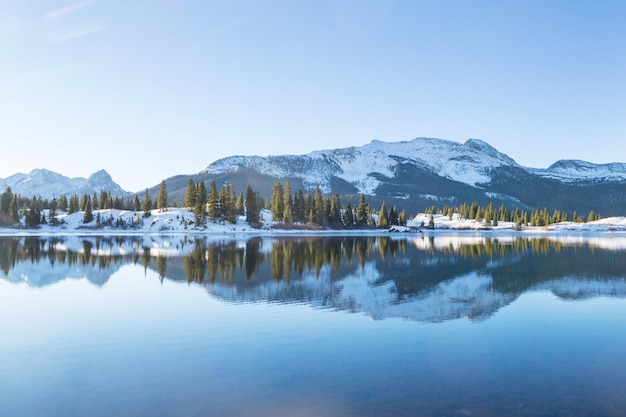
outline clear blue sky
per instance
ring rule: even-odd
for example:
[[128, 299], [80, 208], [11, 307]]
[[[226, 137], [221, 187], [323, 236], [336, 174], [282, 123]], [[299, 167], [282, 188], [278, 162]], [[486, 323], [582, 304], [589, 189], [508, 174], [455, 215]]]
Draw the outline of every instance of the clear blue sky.
[[318, 149], [364, 145], [373, 139], [397, 141], [426, 136], [463, 142], [470, 137], [483, 139], [521, 164], [544, 168], [559, 159], [583, 159], [597, 163], [626, 161], [626, 1], [516, 1], [320, 0], [305, 1], [173, 0], [0, 0], [0, 177], [44, 167], [71, 177], [88, 175], [103, 167], [126, 189], [137, 192], [172, 175], [196, 173], [218, 158], [235, 154], [302, 154]]

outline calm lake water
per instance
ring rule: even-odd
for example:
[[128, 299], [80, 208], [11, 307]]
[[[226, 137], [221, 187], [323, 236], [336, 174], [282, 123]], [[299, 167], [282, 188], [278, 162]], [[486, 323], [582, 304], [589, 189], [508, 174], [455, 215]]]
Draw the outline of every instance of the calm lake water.
[[0, 416], [297, 416], [626, 416], [626, 240], [622, 238], [573, 238], [549, 239], [411, 235], [395, 237], [316, 237], [215, 240], [184, 237], [0, 237]]

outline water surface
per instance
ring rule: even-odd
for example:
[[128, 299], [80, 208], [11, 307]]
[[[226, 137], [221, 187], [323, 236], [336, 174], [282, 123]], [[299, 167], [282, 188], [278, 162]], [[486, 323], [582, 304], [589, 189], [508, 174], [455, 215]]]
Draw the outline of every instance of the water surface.
[[620, 239], [554, 239], [457, 237], [346, 237], [256, 238], [240, 240], [146, 237], [76, 237], [30, 238], [0, 238], [0, 415], [23, 416], [117, 415], [122, 416], [543, 416], [626, 416], [626, 313], [626, 247]]

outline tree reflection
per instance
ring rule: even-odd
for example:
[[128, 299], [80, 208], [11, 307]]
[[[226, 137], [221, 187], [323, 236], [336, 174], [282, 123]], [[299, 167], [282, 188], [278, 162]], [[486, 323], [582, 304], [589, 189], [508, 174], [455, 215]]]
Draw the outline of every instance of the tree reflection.
[[[185, 280], [190, 283], [206, 284], [219, 282], [234, 285], [238, 282], [272, 281], [289, 283], [304, 276], [320, 277], [321, 273], [339, 279], [372, 262], [381, 275], [379, 282], [394, 281], [399, 297], [424, 291], [442, 281], [475, 271], [487, 271], [495, 277], [494, 285], [505, 291], [520, 291], [535, 282], [563, 274], [564, 269], [575, 275], [581, 273], [612, 276], [626, 274], [625, 262], [612, 251], [597, 248], [589, 242], [563, 243], [555, 239], [526, 237], [454, 239], [432, 236], [413, 238], [355, 236], [262, 238], [254, 237], [243, 242], [233, 241], [217, 242], [202, 238], [180, 237], [153, 241], [139, 237], [57, 237], [45, 238], [29, 236], [0, 238], [0, 270], [6, 278], [16, 266], [23, 262], [38, 263], [46, 259], [51, 267], [75, 265], [92, 268], [104, 272], [125, 263], [141, 264], [146, 272], [150, 269], [155, 270], [161, 279]], [[498, 277], [512, 274], [520, 278], [512, 282], [506, 282]], [[578, 270], [573, 271], [568, 265], [577, 265]], [[593, 265], [593, 272], [587, 265]]]

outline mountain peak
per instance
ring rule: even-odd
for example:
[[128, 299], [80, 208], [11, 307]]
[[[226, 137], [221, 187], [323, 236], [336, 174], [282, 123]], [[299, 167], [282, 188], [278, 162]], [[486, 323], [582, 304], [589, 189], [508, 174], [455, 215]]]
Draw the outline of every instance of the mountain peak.
[[95, 172], [87, 178], [71, 178], [47, 169], [35, 169], [27, 174], [18, 173], [4, 179], [0, 179], [0, 184], [3, 188], [10, 187], [14, 193], [27, 197], [36, 196], [48, 199], [56, 198], [62, 195], [66, 195], [77, 194], [78, 195], [98, 193], [105, 190], [115, 196], [121, 196], [125, 197], [133, 194], [124, 190], [117, 184], [112, 179], [108, 172], [103, 169]]

